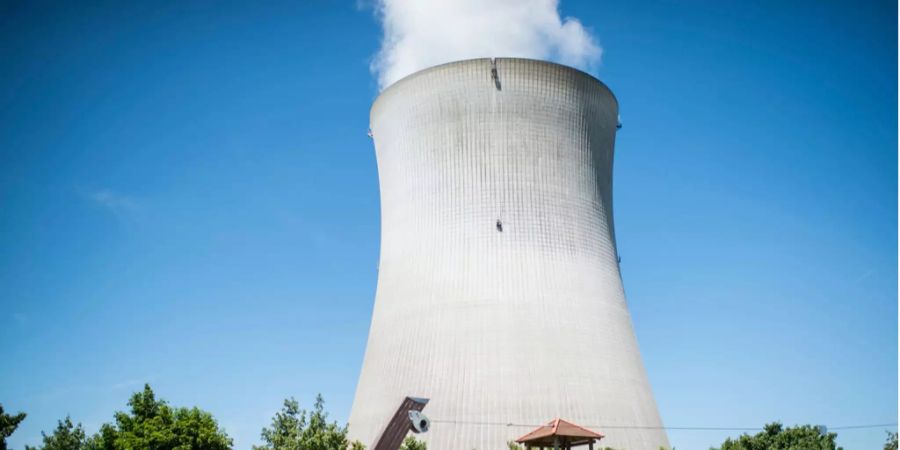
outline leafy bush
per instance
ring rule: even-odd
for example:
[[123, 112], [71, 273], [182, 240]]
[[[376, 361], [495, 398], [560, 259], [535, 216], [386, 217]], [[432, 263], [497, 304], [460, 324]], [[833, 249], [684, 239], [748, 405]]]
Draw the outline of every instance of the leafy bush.
[[835, 433], [822, 433], [818, 427], [807, 425], [785, 428], [778, 422], [765, 425], [764, 431], [752, 436], [745, 434], [735, 440], [728, 438], [718, 450], [843, 450], [836, 445], [835, 440], [837, 436]]

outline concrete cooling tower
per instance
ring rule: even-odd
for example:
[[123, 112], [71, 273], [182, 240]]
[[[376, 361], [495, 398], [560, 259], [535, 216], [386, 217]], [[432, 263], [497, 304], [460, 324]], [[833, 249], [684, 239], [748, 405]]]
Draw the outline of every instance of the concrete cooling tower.
[[432, 419], [430, 432], [419, 435], [431, 450], [502, 450], [508, 442], [559, 416], [607, 435], [599, 445], [634, 450], [655, 450], [668, 444], [635, 339], [620, 276], [613, 223], [612, 196], [613, 147], [617, 128], [618, 103], [609, 89], [590, 75], [568, 67], [535, 60], [500, 58], [468, 60], [429, 68], [402, 79], [382, 92], [371, 109], [371, 129], [376, 149], [381, 195], [381, 253], [376, 297], [367, 347], [349, 422], [350, 437], [371, 447], [405, 396], [430, 398], [424, 413]]

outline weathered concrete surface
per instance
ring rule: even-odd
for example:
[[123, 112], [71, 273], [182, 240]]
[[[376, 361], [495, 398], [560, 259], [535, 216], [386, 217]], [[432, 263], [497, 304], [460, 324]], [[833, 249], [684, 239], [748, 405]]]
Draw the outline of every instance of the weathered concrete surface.
[[408, 394], [432, 399], [425, 412], [433, 421], [431, 430], [422, 436], [433, 450], [504, 450], [507, 442], [558, 416], [608, 435], [601, 444], [632, 450], [656, 450], [667, 443], [660, 421], [630, 321], [618, 267], [612, 215], [611, 175], [618, 104], [605, 85], [581, 71], [549, 63], [522, 59], [496, 59], [499, 88], [493, 80], [490, 58], [446, 64], [414, 74], [383, 91], [370, 112], [380, 179], [382, 215], [381, 260], [374, 311], [366, 353], [349, 422], [351, 436], [370, 446], [399, 403]]

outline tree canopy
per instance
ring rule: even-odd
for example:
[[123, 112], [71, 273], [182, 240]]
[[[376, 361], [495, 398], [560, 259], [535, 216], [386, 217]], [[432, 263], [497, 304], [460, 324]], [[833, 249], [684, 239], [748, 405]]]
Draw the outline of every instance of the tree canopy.
[[427, 450], [427, 446], [425, 442], [418, 440], [412, 436], [407, 436], [403, 442], [399, 450]]
[[[95, 441], [87, 436], [81, 424], [73, 424], [70, 417], [68, 416], [63, 420], [58, 421], [57, 427], [51, 434], [41, 433], [43, 438], [41, 448], [43, 450], [82, 450], [92, 448]], [[25, 450], [37, 450], [37, 448], [25, 445]]]
[[718, 450], [843, 450], [835, 443], [837, 433], [824, 433], [817, 427], [810, 425], [797, 426], [785, 428], [782, 424], [777, 422], [765, 425], [764, 430], [752, 436], [745, 434], [734, 440], [729, 437]]
[[[232, 441], [219, 426], [211, 414], [196, 408], [174, 408], [156, 397], [149, 385], [145, 385], [143, 391], [134, 393], [128, 403], [131, 412], [117, 412], [114, 416], [115, 422], [103, 424], [99, 432], [91, 437], [87, 437], [80, 423], [75, 426], [69, 417], [59, 422], [52, 434], [43, 434], [43, 442], [40, 450], [232, 450]], [[33, 447], [26, 450], [38, 450]]]
[[884, 450], [898, 450], [898, 433], [896, 432], [886, 431], [888, 436], [885, 443], [883, 447]]
[[270, 427], [263, 428], [261, 435], [264, 445], [258, 446], [253, 446], [253, 450], [345, 450], [349, 448], [355, 450], [364, 448], [360, 443], [350, 443], [347, 438], [347, 426], [340, 426], [335, 422], [328, 423], [328, 415], [324, 408], [324, 401], [321, 395], [317, 395], [313, 408], [311, 412], [300, 409], [299, 404], [294, 398], [285, 399], [281, 410], [275, 414]]
[[15, 431], [20, 423], [25, 419], [26, 415], [25, 413], [20, 412], [14, 415], [6, 414], [4, 411], [2, 404], [0, 404], [0, 450], [7, 450], [6, 438], [12, 435]]
[[149, 385], [145, 385], [144, 390], [133, 395], [129, 401], [130, 413], [122, 412], [115, 413], [115, 425], [107, 424], [102, 427], [98, 437], [101, 450], [129, 450], [133, 449], [152, 450], [230, 450], [233, 442], [219, 426], [211, 414], [196, 408], [172, 408], [163, 400], [158, 400]]

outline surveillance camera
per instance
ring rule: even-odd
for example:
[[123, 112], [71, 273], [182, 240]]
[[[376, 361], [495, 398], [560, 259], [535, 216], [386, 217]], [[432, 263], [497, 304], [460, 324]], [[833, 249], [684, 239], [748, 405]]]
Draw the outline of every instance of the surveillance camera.
[[430, 420], [423, 414], [419, 411], [411, 410], [408, 413], [411, 424], [411, 430], [415, 433], [423, 433], [427, 432], [430, 427]]

